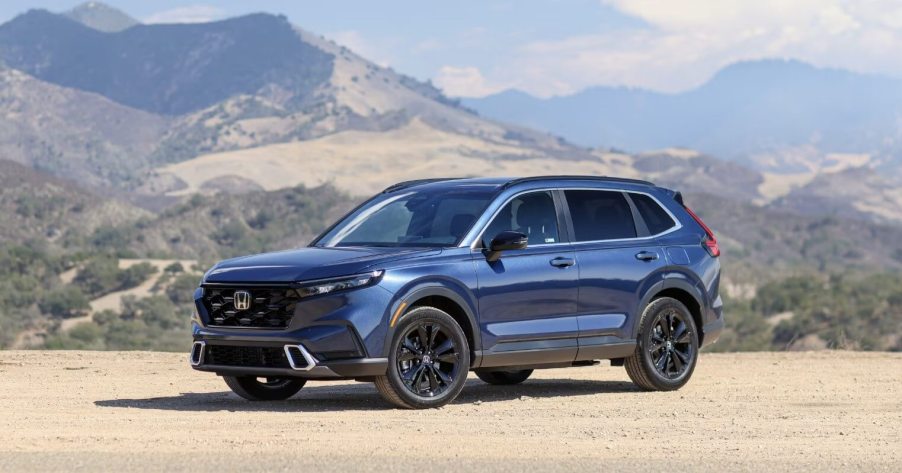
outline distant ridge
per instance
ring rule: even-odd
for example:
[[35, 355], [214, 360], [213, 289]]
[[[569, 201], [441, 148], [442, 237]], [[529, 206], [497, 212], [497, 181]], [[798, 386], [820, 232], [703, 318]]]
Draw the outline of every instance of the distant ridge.
[[635, 151], [675, 146], [686, 147], [721, 156], [734, 158], [791, 147], [810, 146], [827, 152], [874, 153], [902, 150], [902, 134], [898, 125], [902, 117], [902, 80], [835, 69], [820, 68], [795, 60], [760, 60], [736, 63], [721, 70], [705, 84], [693, 90], [676, 94], [665, 94], [639, 89], [616, 87], [593, 87], [573, 95], [543, 99], [517, 91], [507, 91], [479, 99], [464, 99], [462, 103], [487, 117], [545, 130], [582, 145], [613, 147]]

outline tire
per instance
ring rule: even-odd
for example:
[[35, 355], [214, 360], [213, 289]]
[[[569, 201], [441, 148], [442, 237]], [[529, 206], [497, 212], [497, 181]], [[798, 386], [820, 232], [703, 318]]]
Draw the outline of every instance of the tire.
[[489, 384], [496, 385], [513, 385], [521, 383], [528, 379], [533, 372], [532, 369], [511, 371], [503, 371], [480, 369], [476, 369], [475, 373], [479, 379]]
[[306, 382], [306, 379], [290, 378], [265, 378], [266, 382], [259, 381], [257, 377], [249, 376], [223, 376], [223, 379], [232, 391], [241, 397], [250, 401], [278, 401], [287, 399], [294, 395], [302, 389]]
[[684, 304], [673, 298], [665, 297], [655, 300], [646, 308], [641, 317], [637, 347], [635, 353], [624, 361], [624, 365], [631, 380], [640, 388], [647, 391], [669, 391], [678, 389], [685, 385], [691, 377], [698, 359], [699, 341], [695, 322], [691, 314]]
[[470, 364], [470, 353], [466, 336], [457, 322], [447, 313], [432, 307], [417, 307], [406, 313], [398, 324], [391, 342], [387, 375], [375, 378], [375, 386], [382, 397], [395, 406], [408, 409], [423, 409], [440, 407], [454, 400], [463, 389]]

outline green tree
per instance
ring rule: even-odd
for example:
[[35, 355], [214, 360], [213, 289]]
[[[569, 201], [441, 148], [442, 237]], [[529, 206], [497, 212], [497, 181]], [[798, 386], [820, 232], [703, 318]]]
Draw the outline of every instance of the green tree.
[[40, 309], [43, 313], [51, 315], [55, 317], [68, 317], [82, 313], [90, 309], [90, 305], [88, 299], [79, 288], [72, 286], [67, 286], [50, 291], [45, 295], [39, 304]]
[[118, 258], [106, 256], [101, 256], [90, 260], [77, 274], [74, 281], [84, 292], [94, 297], [116, 290], [119, 286], [120, 271], [118, 267]]
[[137, 264], [132, 265], [126, 269], [121, 271], [118, 276], [119, 280], [119, 289], [128, 289], [139, 285], [148, 279], [153, 274], [157, 272], [157, 268], [151, 264], [146, 262], [142, 262]]

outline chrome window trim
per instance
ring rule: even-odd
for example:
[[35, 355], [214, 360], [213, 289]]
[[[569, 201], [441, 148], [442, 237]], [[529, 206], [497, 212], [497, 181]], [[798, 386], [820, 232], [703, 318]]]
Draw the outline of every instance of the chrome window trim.
[[[512, 195], [499, 206], [488, 220], [486, 225], [478, 232], [476, 237], [469, 245], [461, 244], [460, 247], [469, 247], [477, 250], [476, 244], [481, 241], [484, 233], [494, 220], [498, 213], [515, 198], [529, 193], [540, 192], [569, 191], [573, 190], [586, 191], [599, 191], [618, 192], [630, 194], [640, 194], [650, 197], [658, 206], [662, 208], [675, 224], [666, 230], [650, 236], [628, 238], [580, 241], [562, 242], [549, 244], [529, 245], [528, 248], [537, 248], [570, 245], [583, 245], [595, 243], [610, 243], [642, 241], [658, 238], [680, 230], [683, 226], [679, 219], [655, 196], [649, 192], [599, 187], [550, 187], [552, 188], [529, 189]], [[571, 236], [575, 240], [575, 235]]]

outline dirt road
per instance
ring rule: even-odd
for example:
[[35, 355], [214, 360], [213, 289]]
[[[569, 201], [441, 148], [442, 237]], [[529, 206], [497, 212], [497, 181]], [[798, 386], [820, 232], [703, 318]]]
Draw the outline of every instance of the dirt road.
[[248, 403], [231, 394], [216, 376], [192, 371], [181, 354], [0, 351], [0, 471], [315, 471], [647, 471], [682, 470], [725, 471], [902, 471], [902, 354], [826, 352], [766, 354], [704, 355], [689, 386], [673, 393], [643, 393], [632, 387], [622, 368], [600, 367], [540, 371], [522, 386], [500, 388], [484, 384], [473, 377], [456, 403], [436, 411], [395, 411], [382, 402], [371, 385], [351, 382], [311, 383], [294, 399], [280, 403]]

